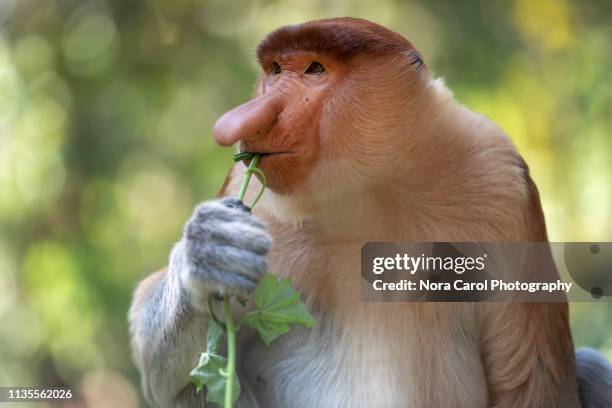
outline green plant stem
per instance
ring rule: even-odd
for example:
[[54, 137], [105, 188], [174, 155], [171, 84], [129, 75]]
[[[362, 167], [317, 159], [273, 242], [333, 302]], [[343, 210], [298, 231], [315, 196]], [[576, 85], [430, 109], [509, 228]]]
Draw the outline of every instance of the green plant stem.
[[241, 186], [240, 193], [239, 191], [238, 199], [243, 202], [252, 174], [258, 163], [260, 159], [260, 155], [256, 154], [251, 160], [251, 161], [246, 172], [246, 174]]
[[236, 349], [235, 328], [232, 315], [230, 297], [226, 297], [224, 300], [225, 325], [227, 330], [227, 341], [228, 361], [226, 369], [226, 376], [225, 395], [224, 404], [225, 408], [231, 408], [234, 400], [234, 382], [236, 366], [235, 360], [236, 358]]
[[215, 312], [213, 304], [213, 295], [211, 292], [208, 297], [208, 305], [209, 311], [213, 319], [219, 326], [223, 327], [226, 325], [221, 321], [220, 321]]
[[[227, 351], [228, 355], [227, 366], [225, 370], [226, 379], [224, 405], [225, 408], [231, 408], [234, 400], [234, 383], [236, 368], [236, 327], [234, 323], [232, 315], [230, 298], [229, 296], [224, 299], [224, 311], [225, 325], [227, 336]], [[263, 177], [263, 188], [250, 207], [253, 207], [261, 195], [266, 186], [265, 175], [255, 167], [259, 164], [260, 154], [255, 154], [252, 158], [247, 170], [239, 192], [238, 199], [243, 202], [252, 175], [255, 171]]]
[[233, 159], [236, 162], [241, 161], [246, 159], [250, 159], [256, 155], [256, 153], [248, 152], [241, 152], [234, 154]]

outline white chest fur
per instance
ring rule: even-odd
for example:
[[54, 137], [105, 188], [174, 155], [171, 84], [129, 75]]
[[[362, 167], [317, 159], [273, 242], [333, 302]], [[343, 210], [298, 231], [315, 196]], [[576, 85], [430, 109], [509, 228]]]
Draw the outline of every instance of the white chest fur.
[[479, 357], [474, 327], [474, 304], [364, 303], [360, 300], [359, 243], [320, 249], [323, 253], [297, 251], [301, 256], [288, 261], [288, 253], [279, 248], [277, 261], [272, 263], [273, 271], [278, 272], [298, 267], [325, 280], [326, 292], [335, 294], [334, 310], [324, 310], [312, 305], [318, 324], [314, 329], [295, 328], [268, 347], [257, 341], [245, 353], [245, 368], [261, 406], [278, 408], [345, 407], [417, 407], [430, 406], [483, 407], [487, 405], [486, 383]]

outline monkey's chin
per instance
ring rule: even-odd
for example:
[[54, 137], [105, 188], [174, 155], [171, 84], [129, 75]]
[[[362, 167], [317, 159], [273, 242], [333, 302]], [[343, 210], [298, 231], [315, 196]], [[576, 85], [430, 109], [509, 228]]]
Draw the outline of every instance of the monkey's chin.
[[282, 222], [290, 223], [295, 225], [299, 225], [312, 214], [313, 209], [308, 201], [297, 195], [277, 193], [276, 191], [272, 190], [265, 194], [261, 204], [264, 206]]
[[262, 156], [258, 168], [263, 171], [266, 176], [268, 182], [267, 187], [275, 193], [279, 195], [295, 195], [300, 193], [300, 189], [306, 179], [307, 173], [303, 168], [302, 164], [297, 158], [295, 154], [286, 153], [288, 154], [278, 154]]

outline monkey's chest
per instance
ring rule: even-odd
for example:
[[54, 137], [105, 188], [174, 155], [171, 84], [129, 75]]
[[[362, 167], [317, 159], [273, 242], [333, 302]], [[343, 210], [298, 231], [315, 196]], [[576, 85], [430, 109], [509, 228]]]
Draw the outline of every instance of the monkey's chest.
[[466, 344], [460, 344], [456, 336], [442, 334], [438, 337], [405, 332], [402, 336], [390, 334], [390, 328], [383, 325], [369, 325], [359, 321], [344, 322], [344, 326], [319, 314], [317, 327], [313, 329], [294, 328], [290, 333], [280, 338], [269, 347], [259, 345], [247, 351], [245, 371], [248, 375], [261, 406], [277, 408], [342, 407], [416, 407], [431, 406], [486, 407], [487, 397], [485, 381], [476, 348]]
[[[308, 300], [313, 301], [312, 290], [317, 290], [328, 298], [325, 307], [311, 307], [318, 324], [313, 328], [294, 327], [267, 347], [257, 340], [244, 352], [244, 370], [261, 406], [275, 408], [348, 407], [381, 408], [439, 406], [470, 407], [485, 407], [487, 402], [486, 384], [477, 346], [472, 307], [468, 305], [458, 305], [407, 303], [364, 303], [360, 297], [360, 245], [349, 245], [326, 250], [312, 251], [313, 255], [291, 258], [285, 253], [271, 263], [272, 272], [291, 276], [297, 287]], [[304, 282], [305, 277], [310, 277], [316, 284]]]

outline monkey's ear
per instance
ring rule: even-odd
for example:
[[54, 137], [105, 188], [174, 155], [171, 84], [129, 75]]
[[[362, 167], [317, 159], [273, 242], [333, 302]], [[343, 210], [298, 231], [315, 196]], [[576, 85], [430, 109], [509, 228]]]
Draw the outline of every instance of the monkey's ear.
[[425, 66], [425, 64], [419, 52], [415, 50], [411, 50], [406, 52], [406, 55], [411, 65], [415, 66], [417, 71], [418, 72], [422, 71]]

